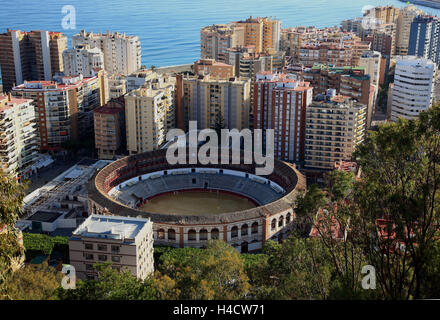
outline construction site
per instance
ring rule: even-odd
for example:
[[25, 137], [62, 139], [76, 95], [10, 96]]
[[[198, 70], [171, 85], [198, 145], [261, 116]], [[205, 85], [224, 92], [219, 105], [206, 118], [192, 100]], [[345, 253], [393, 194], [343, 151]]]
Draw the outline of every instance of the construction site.
[[24, 198], [23, 213], [21, 219], [17, 222], [16, 227], [23, 231], [38, 233], [44, 233], [52, 235], [59, 234], [66, 235], [77, 227], [88, 216], [87, 193], [86, 184], [93, 176], [93, 175], [112, 161], [83, 159], [43, 186], [35, 190]]

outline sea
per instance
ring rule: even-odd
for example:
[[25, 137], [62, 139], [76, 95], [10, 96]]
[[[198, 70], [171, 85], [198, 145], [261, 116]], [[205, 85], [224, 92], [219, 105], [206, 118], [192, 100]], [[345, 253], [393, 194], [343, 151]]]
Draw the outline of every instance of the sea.
[[[26, 31], [39, 30], [60, 31], [70, 37], [82, 30], [97, 32], [119, 32], [138, 36], [141, 42], [142, 54], [142, 64], [148, 67], [172, 66], [192, 63], [200, 57], [200, 30], [203, 26], [245, 19], [250, 16], [270, 16], [282, 21], [282, 27], [309, 26], [325, 27], [339, 25], [342, 20], [362, 16], [362, 9], [367, 6], [392, 5], [402, 8], [407, 3], [396, 0], [13, 0], [0, 0], [0, 32], [5, 32], [8, 28]], [[440, 10], [426, 7], [420, 7], [426, 12], [440, 16]], [[68, 20], [68, 30], [63, 27], [63, 19], [67, 21], [67, 15], [75, 18]]]

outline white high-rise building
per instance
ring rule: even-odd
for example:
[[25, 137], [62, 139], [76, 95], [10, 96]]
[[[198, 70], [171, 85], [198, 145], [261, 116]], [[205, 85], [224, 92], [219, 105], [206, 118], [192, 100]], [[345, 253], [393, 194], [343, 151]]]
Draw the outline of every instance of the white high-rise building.
[[81, 74], [85, 77], [93, 77], [97, 73], [93, 70], [97, 68], [104, 69], [104, 56], [100, 49], [96, 47], [92, 48], [88, 45], [78, 45], [73, 48], [69, 50], [65, 50], [63, 53], [64, 75], [69, 76], [73, 76]]
[[436, 68], [435, 64], [430, 60], [413, 56], [403, 56], [397, 58], [395, 70], [394, 85], [392, 93], [391, 112], [391, 120], [395, 121], [400, 117], [407, 119], [413, 119], [418, 117], [419, 113], [426, 110], [431, 107], [433, 99], [433, 78], [435, 74]]
[[32, 166], [35, 162], [38, 156], [38, 134], [36, 126], [36, 119], [34, 107], [31, 103], [33, 100], [17, 98], [10, 96], [0, 96], [0, 172], [4, 172], [8, 174], [14, 174], [20, 177], [24, 177], [32, 170]]
[[139, 39], [137, 36], [128, 36], [125, 34], [108, 32], [105, 34], [99, 34], [89, 33], [83, 30], [78, 34], [72, 36], [72, 46], [74, 47], [81, 44], [86, 44], [93, 48], [98, 48], [104, 53], [104, 65], [107, 72], [111, 74], [118, 74], [127, 75], [141, 68], [141, 47]]

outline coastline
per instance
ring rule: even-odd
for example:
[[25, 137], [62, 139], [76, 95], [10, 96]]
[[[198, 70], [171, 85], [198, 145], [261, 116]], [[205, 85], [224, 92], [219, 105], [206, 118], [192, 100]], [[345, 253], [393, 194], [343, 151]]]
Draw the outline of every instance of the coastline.
[[436, 9], [440, 9], [440, 2], [435, 1], [431, 0], [408, 0], [410, 1], [404, 0], [398, 0], [401, 2], [408, 2], [415, 5], [423, 6], [432, 8]]

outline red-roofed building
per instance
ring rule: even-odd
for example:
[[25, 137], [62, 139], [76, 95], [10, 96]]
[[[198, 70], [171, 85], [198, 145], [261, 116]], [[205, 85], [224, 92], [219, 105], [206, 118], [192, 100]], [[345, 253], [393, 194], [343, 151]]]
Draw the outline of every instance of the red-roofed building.
[[[333, 239], [342, 241], [346, 239], [347, 231], [342, 228], [340, 223], [339, 223], [334, 215], [330, 216], [327, 209], [320, 208], [317, 213], [315, 219], [315, 223], [312, 228], [310, 232], [309, 236], [313, 238], [314, 237], [328, 236], [330, 235]], [[336, 203], [334, 210], [338, 210], [337, 209]]]
[[27, 81], [23, 84], [13, 88], [12, 93], [15, 96], [33, 100], [33, 104], [35, 108], [39, 131], [40, 143], [40, 149], [43, 151], [55, 151], [60, 150], [63, 142], [71, 140], [77, 140], [83, 137], [90, 137], [93, 133], [93, 110], [100, 106], [104, 105], [108, 99], [107, 85], [107, 80], [104, 71], [100, 70], [96, 76], [88, 78], [83, 78], [82, 76], [54, 77], [57, 81]]
[[194, 62], [194, 73], [197, 75], [207, 75], [209, 74], [212, 78], [227, 79], [234, 77], [234, 70], [233, 66], [222, 62], [217, 62], [213, 59], [202, 59]]

